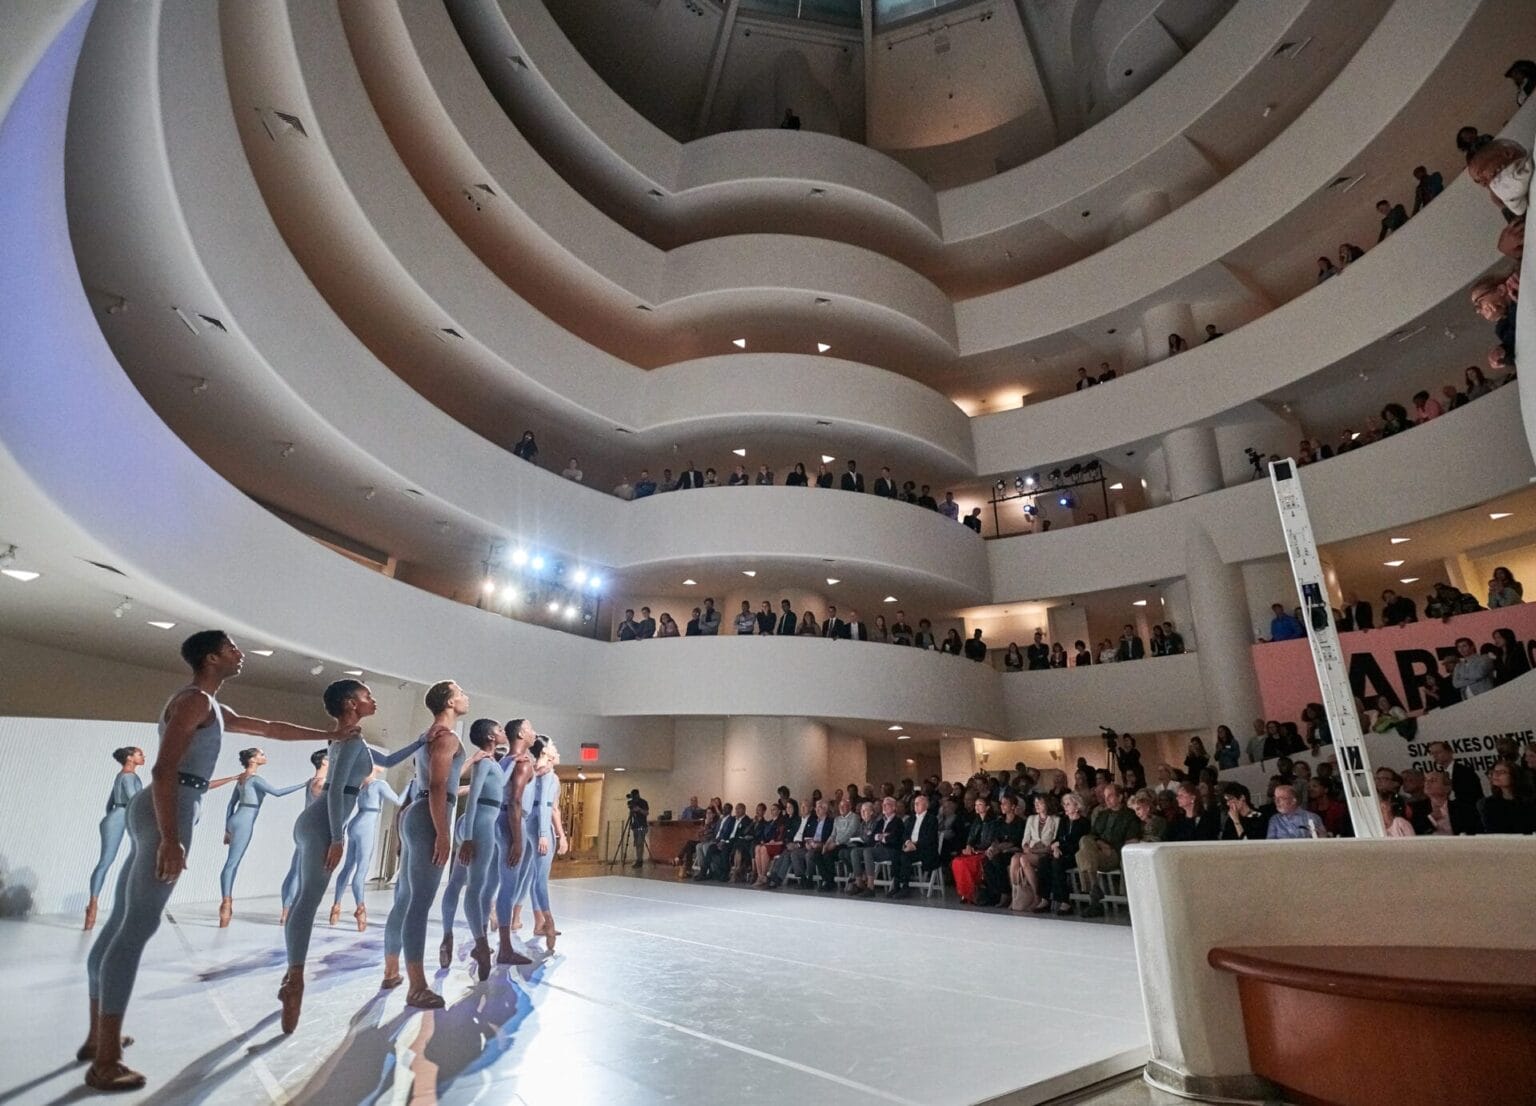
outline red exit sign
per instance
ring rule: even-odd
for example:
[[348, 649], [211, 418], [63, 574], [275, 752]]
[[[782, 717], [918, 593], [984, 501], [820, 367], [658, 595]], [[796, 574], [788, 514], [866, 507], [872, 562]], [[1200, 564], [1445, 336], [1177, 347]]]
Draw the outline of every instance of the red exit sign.
[[582, 743], [580, 746], [580, 761], [584, 763], [596, 763], [600, 758], [600, 745], [597, 743]]

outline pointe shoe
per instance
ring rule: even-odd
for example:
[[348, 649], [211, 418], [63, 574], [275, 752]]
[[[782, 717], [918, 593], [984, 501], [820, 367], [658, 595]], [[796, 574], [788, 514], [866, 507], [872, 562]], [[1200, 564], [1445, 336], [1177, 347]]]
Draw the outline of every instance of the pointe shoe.
[[479, 981], [484, 981], [488, 979], [491, 968], [491, 952], [488, 942], [485, 938], [477, 938], [473, 948], [469, 955], [476, 965], [475, 973]]
[[301, 1010], [304, 987], [302, 978], [295, 979], [286, 973], [277, 995], [282, 1007], [281, 1020], [281, 1031], [285, 1034], [291, 1034], [297, 1026]]
[[[96, 1048], [93, 1044], [88, 1043], [83, 1045], [77, 1050], [76, 1057], [77, 1061], [85, 1062], [95, 1060]], [[134, 1043], [134, 1039], [130, 1036], [122, 1036], [120, 1044], [121, 1049], [125, 1049]]]
[[446, 969], [451, 965], [453, 956], [453, 939], [451, 935], [445, 935], [439, 948], [439, 954], [440, 968]]
[[99, 1068], [94, 1062], [87, 1070], [84, 1079], [87, 1086], [97, 1090], [113, 1092], [142, 1089], [146, 1083], [144, 1075], [131, 1069], [119, 1062]]
[[422, 1009], [440, 1009], [444, 1007], [445, 1003], [441, 995], [427, 987], [412, 991], [407, 995], [406, 1005]]
[[218, 922], [219, 928], [228, 928], [232, 917], [232, 898], [223, 898], [221, 902], [218, 915]]
[[359, 904], [354, 913], [358, 932], [364, 932], [367, 927], [367, 910], [365, 904]]
[[83, 928], [84, 931], [89, 931], [93, 929], [97, 919], [98, 909], [98, 902], [97, 898], [93, 897], [89, 899], [85, 912]]
[[331, 909], [329, 917], [329, 924], [333, 926], [338, 924], [342, 908], [339, 901], [334, 903]]

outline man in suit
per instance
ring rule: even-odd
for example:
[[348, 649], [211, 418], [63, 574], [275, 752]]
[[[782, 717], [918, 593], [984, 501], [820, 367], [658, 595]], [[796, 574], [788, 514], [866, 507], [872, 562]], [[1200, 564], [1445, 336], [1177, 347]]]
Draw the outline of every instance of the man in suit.
[[1027, 669], [1032, 671], [1049, 669], [1050, 665], [1050, 647], [1044, 640], [1044, 634], [1042, 630], [1035, 630], [1033, 637], [1033, 642], [1026, 648]]
[[702, 636], [702, 632], [700, 624], [701, 616], [701, 612], [700, 608], [693, 608], [692, 615], [686, 626], [684, 637]]
[[902, 850], [902, 844], [905, 838], [905, 822], [898, 810], [898, 804], [893, 796], [887, 794], [881, 801], [881, 813], [875, 823], [870, 846], [862, 852], [862, 866], [867, 893], [874, 894], [873, 882], [879, 863], [891, 862], [893, 875]]
[[913, 814], [894, 866], [894, 885], [887, 897], [904, 898], [910, 895], [909, 885], [914, 862], [926, 871], [931, 871], [939, 865], [939, 839], [938, 818], [929, 812], [930, 799], [926, 794], [917, 794], [912, 800]]
[[778, 619], [776, 631], [778, 636], [795, 636], [798, 620], [789, 600], [784, 598], [781, 602], [781, 612]]
[[1130, 625], [1125, 625], [1117, 650], [1116, 659], [1121, 662], [1145, 658], [1145, 649], [1143, 641], [1135, 633], [1134, 627]]
[[643, 640], [654, 638], [656, 629], [656, 620], [652, 617], [650, 607], [641, 607], [641, 617], [638, 623], [638, 630], [637, 635], [638, 639]]
[[1477, 771], [1470, 765], [1456, 761], [1452, 747], [1445, 741], [1436, 741], [1429, 744], [1428, 751], [1436, 769], [1447, 774], [1451, 784], [1451, 800], [1455, 803], [1467, 804], [1475, 810], [1475, 805], [1485, 794]]
[[891, 477], [889, 467], [883, 467], [880, 475], [874, 483], [874, 494], [887, 498], [896, 498], [898, 489], [894, 481]]
[[817, 800], [811, 813], [792, 826], [785, 849], [772, 863], [769, 870], [768, 885], [771, 889], [780, 886], [787, 874], [792, 872], [808, 887], [811, 876], [812, 866], [822, 843], [831, 838], [832, 822], [826, 800]]
[[862, 641], [869, 641], [869, 636], [866, 624], [860, 620], [857, 611], [850, 609], [848, 620], [842, 623], [843, 630], [840, 636], [847, 640]]
[[684, 469], [680, 472], [675, 485], [678, 490], [701, 488], [704, 486], [704, 474], [696, 468], [693, 461], [689, 459]]
[[892, 643], [897, 645], [910, 646], [913, 642], [913, 631], [906, 619], [904, 611], [897, 610], [895, 619], [890, 628]]
[[770, 601], [764, 600], [759, 611], [756, 616], [758, 636], [774, 635], [777, 619], [772, 609]]
[[639, 634], [639, 627], [634, 618], [634, 609], [625, 609], [624, 617], [619, 625], [617, 633], [617, 640], [621, 642], [638, 640]]
[[938, 512], [938, 503], [931, 493], [931, 486], [922, 484], [920, 492], [916, 500], [916, 506]]
[[845, 637], [845, 624], [838, 616], [836, 606], [829, 604], [825, 620], [822, 625], [822, 636], [830, 640]]
[[865, 484], [863, 474], [858, 472], [855, 460], [848, 460], [847, 465], [847, 470], [841, 477], [841, 490], [863, 493], [865, 489]]
[[724, 814], [720, 819], [709, 841], [704, 844], [697, 874], [694, 878], [701, 881], [713, 878], [712, 871], [718, 867], [723, 872], [725, 865], [719, 858], [728, 854], [729, 844], [733, 837], [738, 820], [745, 818], [745, 804], [737, 804], [734, 813], [727, 807]]

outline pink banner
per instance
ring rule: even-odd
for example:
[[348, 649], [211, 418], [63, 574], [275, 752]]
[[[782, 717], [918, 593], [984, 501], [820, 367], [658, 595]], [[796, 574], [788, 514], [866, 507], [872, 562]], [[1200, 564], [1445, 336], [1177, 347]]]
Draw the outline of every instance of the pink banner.
[[[1536, 602], [1453, 617], [1448, 621], [1421, 621], [1407, 625], [1340, 634], [1341, 645], [1349, 661], [1351, 683], [1356, 696], [1372, 707], [1377, 696], [1385, 695], [1394, 704], [1416, 714], [1424, 705], [1419, 688], [1423, 678], [1438, 671], [1440, 659], [1456, 655], [1455, 641], [1462, 637], [1470, 638], [1480, 650], [1491, 650], [1494, 630], [1510, 629], [1525, 650], [1528, 661], [1536, 657]], [[1253, 656], [1266, 718], [1295, 722], [1306, 704], [1321, 699], [1308, 641], [1304, 640], [1254, 644]]]

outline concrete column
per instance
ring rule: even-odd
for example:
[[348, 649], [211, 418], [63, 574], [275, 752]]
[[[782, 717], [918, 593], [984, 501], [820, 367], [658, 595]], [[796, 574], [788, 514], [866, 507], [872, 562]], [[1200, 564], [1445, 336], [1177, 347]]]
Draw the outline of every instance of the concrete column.
[[774, 718], [751, 716], [733, 716], [726, 720], [724, 746], [724, 786], [734, 802], [770, 801], [779, 785], [788, 785], [793, 796], [801, 798], [820, 786], [825, 791], [828, 783], [828, 731], [823, 724], [804, 718]]
[[1050, 642], [1060, 642], [1068, 651], [1070, 656], [1075, 641], [1083, 640], [1091, 651], [1096, 647], [1089, 633], [1086, 609], [1075, 604], [1050, 607], [1047, 612], [1048, 634]]
[[1258, 682], [1252, 660], [1252, 637], [1247, 598], [1240, 566], [1223, 563], [1213, 541], [1202, 525], [1194, 524], [1187, 533], [1185, 547], [1186, 581], [1194, 628], [1201, 643], [1197, 655], [1206, 700], [1208, 725], [1227, 724], [1234, 733], [1247, 733], [1252, 720], [1261, 715]]
[[967, 780], [977, 769], [977, 759], [974, 740], [970, 738], [944, 737], [940, 739], [940, 751], [941, 775], [946, 780], [954, 782]]
[[1215, 432], [1212, 428], [1198, 425], [1176, 429], [1163, 436], [1161, 443], [1167, 474], [1167, 486], [1170, 499], [1175, 502], [1223, 488], [1222, 473]]
[[831, 792], [844, 787], [851, 782], [861, 785], [868, 780], [868, 764], [866, 743], [863, 738], [834, 730], [828, 733], [828, 778], [823, 790], [830, 796]]

